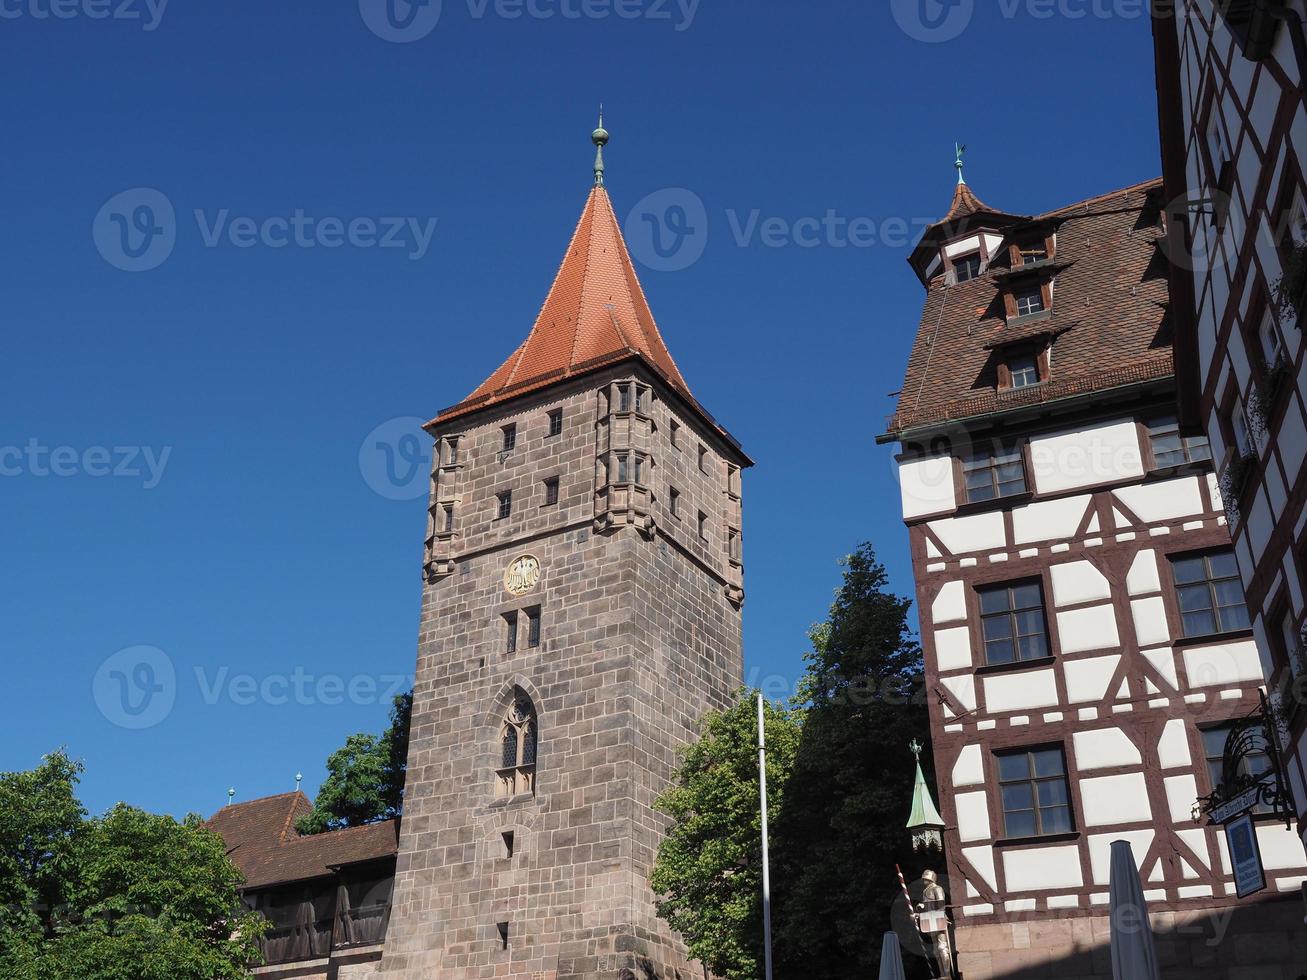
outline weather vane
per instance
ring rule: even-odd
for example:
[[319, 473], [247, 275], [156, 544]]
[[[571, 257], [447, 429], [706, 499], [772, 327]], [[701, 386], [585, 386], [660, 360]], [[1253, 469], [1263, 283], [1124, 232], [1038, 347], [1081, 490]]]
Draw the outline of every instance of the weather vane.
[[914, 738], [909, 745], [910, 750], [919, 761], [920, 755], [923, 747], [919, 741]]
[[964, 155], [967, 148], [965, 144], [955, 143], [955, 154], [956, 152], [955, 167], [958, 172], [958, 184], [966, 184], [963, 173], [964, 167]]

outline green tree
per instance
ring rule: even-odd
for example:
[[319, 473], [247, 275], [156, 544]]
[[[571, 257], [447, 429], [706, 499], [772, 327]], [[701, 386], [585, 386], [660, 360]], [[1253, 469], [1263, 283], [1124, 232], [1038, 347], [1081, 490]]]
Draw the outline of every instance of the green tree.
[[74, 793], [82, 769], [62, 753], [55, 753], [34, 771], [0, 774], [0, 896], [4, 902], [4, 918], [0, 923], [0, 975], [19, 980], [243, 980], [260, 960], [257, 941], [264, 928], [262, 918], [242, 906], [238, 892], [243, 877], [227, 858], [225, 843], [194, 815], [181, 822], [120, 804], [103, 817], [89, 818]]
[[[730, 709], [708, 715], [703, 722], [701, 737], [687, 748], [672, 785], [657, 801], [657, 807], [675, 822], [659, 848], [651, 879], [660, 915], [681, 934], [694, 956], [704, 962], [715, 975], [733, 980], [760, 977], [763, 939], [761, 896], [760, 805], [758, 770], [756, 692], [742, 691]], [[769, 820], [775, 822], [786, 800], [787, 782], [799, 743], [801, 721], [797, 712], [768, 703], [765, 708]]]
[[890, 926], [889, 909], [897, 893], [895, 863], [911, 859], [912, 851], [905, 824], [910, 811], [915, 769], [906, 745], [914, 738], [926, 742], [929, 734], [921, 650], [907, 622], [911, 601], [888, 592], [888, 577], [869, 543], [844, 559], [843, 580], [826, 622], [810, 632], [812, 645], [798, 699], [805, 716], [803, 735], [778, 826], [777, 953], [780, 975], [832, 978], [875, 974], [879, 960], [879, 938]]
[[395, 698], [390, 711], [390, 725], [381, 736], [362, 733], [349, 736], [344, 746], [332, 754], [327, 761], [328, 775], [320, 787], [312, 813], [297, 822], [296, 827], [301, 834], [317, 834], [399, 817], [402, 808], [413, 694], [409, 692]]

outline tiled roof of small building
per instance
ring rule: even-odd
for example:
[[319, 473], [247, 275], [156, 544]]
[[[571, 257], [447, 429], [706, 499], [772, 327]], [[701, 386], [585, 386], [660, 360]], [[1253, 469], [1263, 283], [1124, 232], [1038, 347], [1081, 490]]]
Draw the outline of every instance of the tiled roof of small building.
[[435, 422], [441, 422], [631, 357], [640, 357], [684, 397], [693, 400], [688, 387], [661, 336], [632, 263], [607, 191], [602, 185], [593, 188], [547, 298], [526, 340], [491, 376], [459, 404], [440, 413]]
[[356, 828], [309, 836], [299, 836], [294, 826], [296, 820], [311, 813], [313, 807], [303, 793], [295, 792], [228, 806], [213, 816], [206, 825], [224, 839], [229, 857], [246, 878], [246, 888], [260, 888], [325, 877], [336, 867], [396, 856], [398, 848], [398, 821], [391, 820]]
[[[1004, 282], [1013, 277], [1005, 246], [986, 274], [951, 286], [942, 272], [928, 284], [926, 301], [894, 415], [889, 420], [887, 436], [898, 437], [907, 430], [956, 422], [1169, 376], [1174, 373], [1168, 315], [1168, 263], [1162, 251], [1161, 180], [1153, 180], [1041, 215], [1004, 224], [999, 231], [1009, 241], [1023, 233], [1052, 227], [1057, 232], [1056, 256], [1041, 274], [1054, 277], [1052, 309], [1047, 315], [1008, 322], [1003, 301]], [[1042, 384], [1014, 391], [997, 390], [997, 367], [1003, 345], [1041, 334], [1053, 339], [1050, 377]]]

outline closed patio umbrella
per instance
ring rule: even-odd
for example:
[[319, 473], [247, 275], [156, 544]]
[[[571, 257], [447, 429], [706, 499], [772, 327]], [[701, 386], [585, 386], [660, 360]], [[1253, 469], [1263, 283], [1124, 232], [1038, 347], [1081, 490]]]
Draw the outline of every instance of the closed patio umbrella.
[[1114, 980], [1160, 980], [1156, 951], [1141, 880], [1130, 843], [1126, 841], [1115, 841], [1111, 846], [1110, 899], [1111, 920], [1110, 925], [1112, 967]]
[[894, 932], [886, 932], [883, 938], [881, 959], [879, 973], [879, 980], [905, 980], [904, 967], [898, 937]]

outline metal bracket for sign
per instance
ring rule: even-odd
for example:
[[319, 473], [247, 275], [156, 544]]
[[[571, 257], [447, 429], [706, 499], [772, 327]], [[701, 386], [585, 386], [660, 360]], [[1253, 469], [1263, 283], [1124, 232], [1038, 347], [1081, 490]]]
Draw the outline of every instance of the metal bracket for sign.
[[[1285, 780], [1277, 734], [1278, 724], [1274, 711], [1265, 694], [1261, 691], [1259, 708], [1248, 716], [1234, 723], [1227, 737], [1222, 763], [1221, 785], [1210, 795], [1199, 800], [1199, 807], [1209, 818], [1211, 824], [1227, 824], [1261, 805], [1271, 807], [1275, 816], [1285, 819], [1286, 829], [1292, 829], [1295, 812], [1295, 804], [1291, 789]], [[1246, 760], [1253, 754], [1266, 754], [1271, 764], [1270, 770], [1257, 777], [1250, 776], [1245, 769]]]

